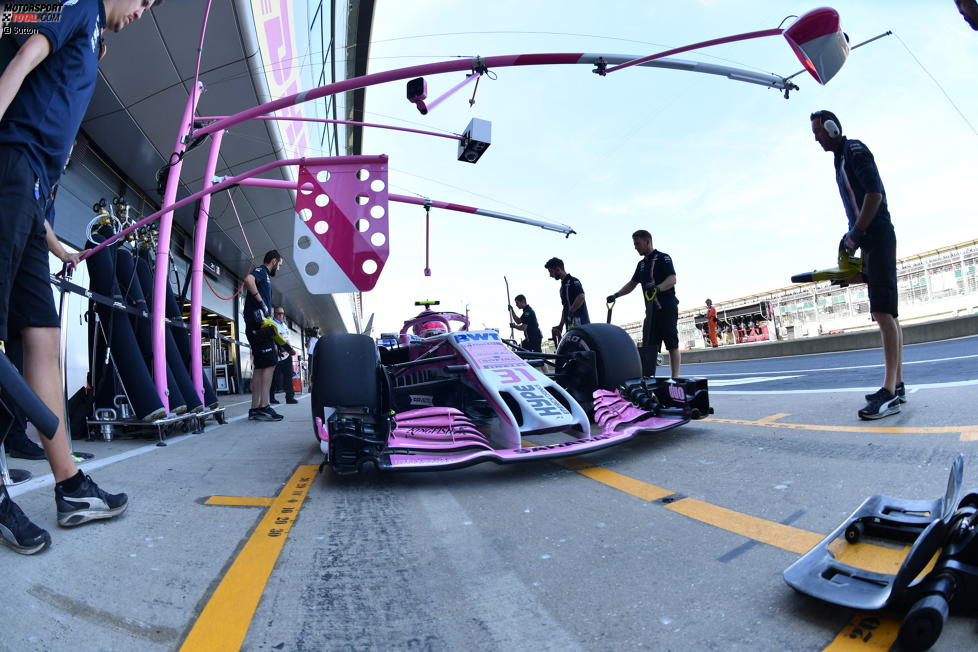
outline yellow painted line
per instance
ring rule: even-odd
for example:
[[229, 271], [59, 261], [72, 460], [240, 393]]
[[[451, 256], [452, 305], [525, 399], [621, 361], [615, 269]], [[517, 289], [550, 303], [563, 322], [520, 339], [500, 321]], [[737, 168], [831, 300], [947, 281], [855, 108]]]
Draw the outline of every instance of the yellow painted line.
[[274, 498], [270, 507], [208, 601], [180, 649], [181, 652], [211, 652], [240, 650], [268, 580], [318, 469], [316, 465], [304, 465], [298, 467], [282, 491]]
[[594, 466], [577, 470], [577, 472], [599, 482], [649, 502], [655, 501], [675, 493], [670, 490], [654, 486], [605, 468]]
[[[692, 498], [682, 498], [663, 506], [668, 510], [761, 543], [803, 555], [824, 539], [823, 535], [749, 515]], [[887, 651], [893, 646], [899, 633], [900, 621], [883, 613], [863, 613], [855, 616], [825, 649], [826, 652]], [[910, 547], [894, 548], [865, 543], [848, 544], [843, 537], [829, 543], [829, 549], [839, 562], [861, 569], [881, 573], [896, 574]], [[558, 460], [563, 466], [603, 484], [646, 501], [654, 501], [676, 493], [578, 459]], [[925, 575], [931, 571], [939, 556], [939, 550], [919, 576]], [[773, 415], [765, 419], [771, 420], [788, 415]]]
[[266, 507], [273, 504], [274, 499], [269, 497], [253, 497], [231, 496], [210, 496], [204, 503], [205, 505], [226, 506], [249, 506]]
[[778, 413], [780, 414], [769, 415], [771, 416], [760, 418], [762, 419], [757, 420], [757, 423], [765, 424], [774, 422], [791, 415], [787, 413]]
[[904, 427], [882, 427], [784, 423], [773, 419], [779, 415], [771, 416], [756, 420], [727, 419], [710, 417], [708, 422], [726, 423], [740, 425], [802, 430], [830, 432], [858, 432], [876, 434], [931, 434], [960, 433], [960, 441], [978, 441], [978, 426], [950, 426], [938, 427], [934, 426]]
[[824, 652], [873, 652], [877, 651], [884, 652], [888, 651], [895, 643], [899, 633], [900, 621], [887, 614], [875, 613], [859, 613], [854, 615], [842, 630], [828, 646], [824, 648]]
[[804, 554], [821, 541], [824, 537], [815, 533], [748, 515], [692, 498], [685, 498], [664, 506], [665, 508], [694, 519], [763, 543], [799, 554]]

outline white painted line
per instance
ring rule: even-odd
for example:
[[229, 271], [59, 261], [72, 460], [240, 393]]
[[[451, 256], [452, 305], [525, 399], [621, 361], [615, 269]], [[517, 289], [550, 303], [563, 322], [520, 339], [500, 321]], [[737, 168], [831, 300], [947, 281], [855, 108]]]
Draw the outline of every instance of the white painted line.
[[[120, 461], [144, 454], [163, 449], [166, 447], [159, 447], [153, 443], [105, 458], [86, 461], [77, 464], [79, 468], [87, 473]], [[41, 476], [36, 476], [27, 482], [8, 488], [9, 494], [12, 498], [30, 491], [55, 485], [54, 477], [51, 472]], [[170, 437], [165, 440], [168, 446], [199, 435], [187, 434]], [[226, 420], [228, 424], [247, 418], [247, 413]], [[205, 434], [214, 429], [220, 428], [222, 424], [211, 424], [205, 427]]]
[[765, 382], [802, 377], [803, 373], [798, 375], [774, 376], [764, 376], [749, 378], [741, 378], [714, 380], [710, 378], [708, 383], [709, 387], [739, 385]]
[[[865, 393], [874, 392], [879, 389], [878, 385], [863, 387], [834, 388], [818, 389], [787, 390], [727, 391], [715, 391], [710, 390], [710, 394], [741, 395], [770, 395], [793, 394], [810, 394], [856, 392]], [[978, 385], [978, 380], [966, 380], [964, 381], [955, 381], [944, 383], [928, 383], [905, 386], [908, 393], [913, 393], [921, 389], [944, 389], [948, 388]]]
[[[878, 364], [823, 368], [797, 369], [787, 369], [781, 371], [788, 372], [797, 372], [801, 373], [808, 372], [835, 371], [862, 369], [881, 368], [885, 365]], [[903, 361], [904, 366], [919, 364], [926, 364], [949, 361], [978, 358], [978, 354], [951, 357], [916, 361]], [[765, 374], [778, 373], [778, 371], [769, 369], [764, 371], [742, 372], [708, 373], [702, 374], [708, 378], [723, 376], [743, 376], [757, 374]], [[728, 361], [731, 362], [756, 362], [764, 360], [769, 360], [774, 358], [757, 359], [738, 361]], [[704, 364], [720, 364], [718, 363], [694, 363], [683, 367]]]

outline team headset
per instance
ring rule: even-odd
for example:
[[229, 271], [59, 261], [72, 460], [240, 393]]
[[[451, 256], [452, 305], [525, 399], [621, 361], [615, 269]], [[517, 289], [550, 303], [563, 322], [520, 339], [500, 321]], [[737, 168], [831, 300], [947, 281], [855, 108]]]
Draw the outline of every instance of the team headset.
[[837, 139], [841, 134], [841, 130], [835, 121], [831, 119], [822, 119], [822, 125], [826, 132], [829, 137], [833, 139]]

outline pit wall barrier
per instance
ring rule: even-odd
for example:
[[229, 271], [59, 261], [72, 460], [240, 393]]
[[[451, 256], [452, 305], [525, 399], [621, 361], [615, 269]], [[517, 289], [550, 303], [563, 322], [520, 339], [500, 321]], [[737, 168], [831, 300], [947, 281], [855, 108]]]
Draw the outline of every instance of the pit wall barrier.
[[[750, 343], [704, 350], [685, 351], [682, 355], [682, 363], [689, 364], [766, 358], [878, 348], [883, 345], [879, 331], [876, 327], [864, 331], [831, 335], [825, 335], [781, 341]], [[978, 334], [978, 313], [944, 320], [909, 324], [902, 327], [905, 345], [959, 338]]]

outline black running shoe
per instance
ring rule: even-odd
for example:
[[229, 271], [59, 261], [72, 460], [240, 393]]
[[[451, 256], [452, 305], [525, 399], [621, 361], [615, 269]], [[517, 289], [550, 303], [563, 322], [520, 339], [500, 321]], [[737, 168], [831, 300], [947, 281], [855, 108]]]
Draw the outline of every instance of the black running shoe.
[[863, 409], [859, 410], [858, 415], [861, 419], [868, 420], [880, 419], [900, 412], [900, 401], [898, 396], [890, 392], [883, 387], [869, 398], [867, 404]]
[[32, 523], [19, 507], [10, 499], [5, 486], [0, 486], [0, 542], [21, 554], [29, 555], [37, 553], [48, 547], [51, 542], [49, 533]]
[[[896, 385], [896, 396], [898, 397], [901, 404], [905, 404], [907, 401], [906, 397], [905, 386], [903, 382]], [[868, 401], [872, 400], [882, 391], [882, 387], [881, 389], [874, 393], [865, 395], [865, 399]]]
[[281, 403], [277, 400], [273, 398], [270, 400], [270, 404], [275, 405], [279, 404]]
[[286, 404], [298, 404], [299, 401], [294, 398], [287, 398], [286, 400]]
[[59, 525], [63, 527], [74, 527], [93, 520], [112, 518], [124, 512], [128, 506], [128, 498], [125, 493], [115, 494], [110, 494], [100, 489], [90, 476], [85, 475], [83, 481], [76, 491], [69, 493], [65, 492], [60, 486], [56, 485], [55, 492], [58, 520]]
[[275, 417], [266, 413], [263, 408], [255, 408], [253, 409], [249, 409], [248, 418], [249, 420], [268, 421], [276, 421]]
[[268, 405], [263, 408], [259, 408], [262, 412], [270, 417], [276, 421], [284, 420], [284, 416], [278, 413]]
[[46, 456], [43, 448], [30, 439], [24, 438], [23, 441], [20, 441], [15, 444], [8, 442], [9, 445], [6, 448], [7, 454], [11, 457], [29, 460], [43, 460]]

